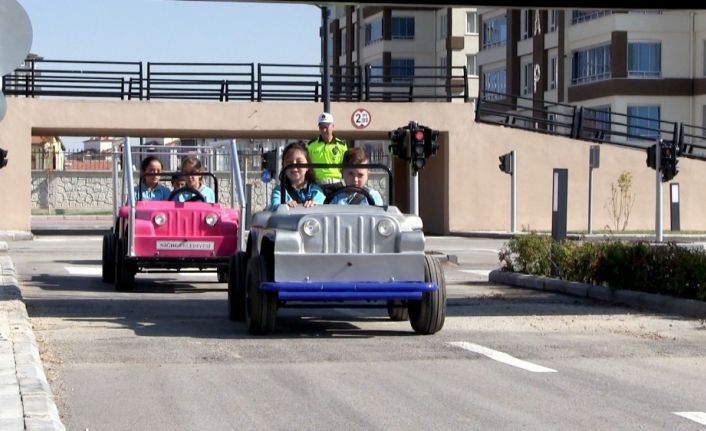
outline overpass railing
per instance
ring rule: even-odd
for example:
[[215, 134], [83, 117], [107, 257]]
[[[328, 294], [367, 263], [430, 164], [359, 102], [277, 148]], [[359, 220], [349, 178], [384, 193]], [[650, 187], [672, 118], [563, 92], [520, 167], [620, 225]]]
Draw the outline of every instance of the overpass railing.
[[643, 149], [653, 144], [658, 139], [662, 139], [666, 142], [676, 142], [682, 157], [706, 160], [706, 128], [675, 122], [616, 112], [606, 108], [590, 108], [540, 100], [503, 93], [481, 90], [476, 103], [476, 121], [589, 141], [617, 145], [630, 148]]
[[[3, 77], [2, 86], [4, 94], [12, 96], [39, 97], [47, 96], [89, 98], [215, 100], [223, 102], [232, 101], [321, 101], [323, 97], [323, 71], [320, 65], [253, 63], [173, 63], [147, 62], [145, 68], [141, 62], [128, 62], [49, 60], [38, 58], [28, 58], [21, 67]], [[393, 101], [397, 102], [470, 100], [467, 67], [408, 66], [347, 66], [333, 65], [329, 71], [331, 101]]]

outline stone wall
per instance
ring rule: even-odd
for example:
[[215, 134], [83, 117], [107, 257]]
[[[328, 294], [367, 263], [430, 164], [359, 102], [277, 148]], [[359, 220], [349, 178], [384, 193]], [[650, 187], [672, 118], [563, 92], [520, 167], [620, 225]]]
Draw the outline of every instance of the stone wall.
[[[33, 171], [31, 196], [32, 210], [49, 210], [67, 213], [96, 212], [112, 212], [112, 192], [113, 188], [111, 172], [101, 171], [55, 171], [48, 173], [41, 171]], [[268, 206], [273, 187], [277, 184], [274, 180], [266, 184], [260, 180], [258, 172], [249, 173], [245, 190], [249, 190], [251, 208], [253, 212], [259, 211]], [[223, 205], [231, 206], [231, 187], [230, 176], [223, 173], [218, 173], [219, 200]], [[388, 179], [386, 174], [378, 174], [370, 172], [369, 186], [379, 191], [383, 197], [384, 202], [388, 203], [388, 195], [387, 191]]]

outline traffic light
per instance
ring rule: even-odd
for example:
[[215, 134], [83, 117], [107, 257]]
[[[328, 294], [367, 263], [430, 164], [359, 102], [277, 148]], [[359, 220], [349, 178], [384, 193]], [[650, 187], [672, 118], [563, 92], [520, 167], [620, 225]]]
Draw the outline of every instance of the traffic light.
[[276, 178], [277, 168], [277, 157], [278, 153], [276, 149], [262, 153], [261, 166], [263, 171], [269, 171], [272, 178]]
[[1, 148], [0, 149], [0, 169], [6, 166], [7, 164], [7, 157], [8, 151]]
[[389, 133], [389, 137], [392, 142], [389, 147], [390, 152], [397, 157], [403, 158], [404, 154], [404, 144], [405, 138], [407, 133], [405, 128], [399, 128], [390, 132]]
[[412, 166], [415, 171], [421, 170], [424, 166], [426, 161], [425, 150], [425, 134], [424, 130], [420, 129], [413, 129], [415, 130], [410, 130], [411, 134], [411, 147], [410, 149]]
[[499, 167], [501, 171], [508, 174], [512, 174], [512, 153], [507, 153], [500, 156], [499, 155], [499, 160], [500, 162]]
[[662, 181], [665, 182], [669, 181], [675, 177], [679, 172], [677, 167], [678, 161], [676, 144], [671, 143], [661, 145], [661, 155], [662, 177]]
[[647, 157], [646, 162], [647, 166], [653, 169], [656, 169], [656, 150], [657, 144], [654, 144], [649, 147], [647, 147]]
[[439, 132], [430, 128], [426, 127], [424, 129], [425, 157], [430, 157], [436, 153], [439, 147], [437, 140]]

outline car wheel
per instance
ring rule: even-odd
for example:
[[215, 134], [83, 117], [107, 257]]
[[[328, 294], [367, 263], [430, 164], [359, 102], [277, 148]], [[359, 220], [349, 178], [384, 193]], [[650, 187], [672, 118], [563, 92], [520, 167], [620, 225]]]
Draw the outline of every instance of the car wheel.
[[249, 259], [247, 264], [246, 285], [246, 323], [250, 334], [257, 335], [262, 335], [267, 334], [273, 331], [275, 326], [277, 310], [277, 296], [275, 292], [269, 292], [261, 290], [261, 283], [270, 280], [267, 261], [264, 256], [259, 255]]
[[111, 283], [114, 281], [115, 273], [115, 236], [111, 233], [103, 235], [102, 252], [102, 272], [101, 276], [104, 283]]
[[433, 334], [442, 329], [445, 320], [446, 310], [446, 294], [445, 279], [442, 267], [437, 258], [431, 256], [425, 255], [425, 281], [428, 282], [436, 283], [438, 287], [437, 291], [424, 293], [421, 300], [417, 301], [409, 301], [409, 312], [410, 322], [415, 332], [428, 335]]
[[387, 307], [388, 315], [392, 321], [405, 321], [409, 319], [408, 308], [402, 304], [402, 301], [396, 300], [388, 300], [387, 303]]
[[232, 255], [229, 266], [228, 287], [228, 305], [229, 319], [232, 321], [245, 321], [246, 277], [247, 261], [247, 257], [246, 253], [242, 251], [238, 251], [233, 257]]
[[229, 268], [218, 268], [217, 271], [217, 278], [219, 283], [227, 283], [229, 280]]
[[126, 239], [117, 240], [116, 254], [116, 258], [114, 284], [116, 291], [131, 291], [134, 289], [135, 271], [129, 263], [125, 260], [126, 248]]

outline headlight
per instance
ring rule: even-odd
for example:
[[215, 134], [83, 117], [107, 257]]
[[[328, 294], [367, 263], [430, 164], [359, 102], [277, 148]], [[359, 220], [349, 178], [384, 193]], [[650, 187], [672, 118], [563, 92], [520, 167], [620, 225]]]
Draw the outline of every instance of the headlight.
[[319, 221], [315, 219], [308, 219], [303, 222], [302, 226], [302, 230], [304, 234], [310, 237], [316, 235], [320, 232], [321, 228]]
[[214, 226], [217, 223], [218, 219], [218, 215], [217, 215], [213, 213], [209, 213], [211, 214], [207, 214], [205, 218], [205, 223], [210, 226]]
[[166, 222], [167, 218], [165, 214], [163, 213], [158, 213], [154, 215], [153, 220], [155, 225], [160, 226], [161, 226]]
[[386, 237], [392, 235], [395, 231], [395, 226], [394, 224], [391, 220], [387, 219], [382, 219], [377, 225], [377, 230], [379, 234]]

